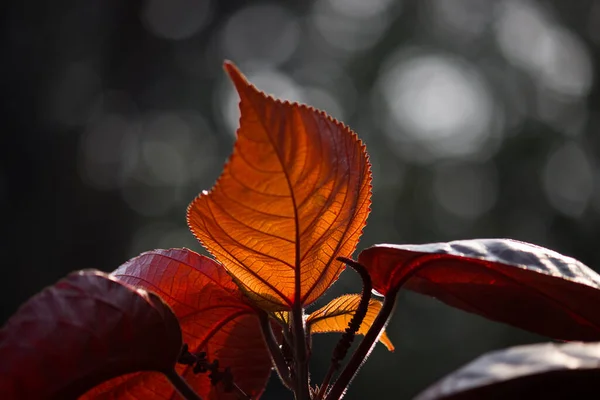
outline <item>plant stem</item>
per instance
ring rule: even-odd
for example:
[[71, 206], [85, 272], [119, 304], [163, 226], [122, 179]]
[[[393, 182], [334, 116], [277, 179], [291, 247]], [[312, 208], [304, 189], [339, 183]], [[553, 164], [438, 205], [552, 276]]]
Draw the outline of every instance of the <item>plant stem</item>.
[[336, 400], [340, 399], [361, 365], [365, 362], [376, 343], [380, 335], [387, 324], [394, 308], [398, 290], [392, 290], [386, 295], [381, 309], [373, 323], [337, 380], [325, 399], [330, 400]]
[[295, 373], [296, 383], [294, 388], [295, 390], [295, 400], [310, 400], [309, 378], [308, 371], [308, 358], [303, 310], [302, 305], [298, 300], [292, 308], [292, 325], [294, 345], [294, 353]]
[[340, 362], [346, 355], [353, 341], [357, 331], [358, 331], [366, 315], [371, 297], [372, 285], [371, 279], [365, 267], [358, 263], [350, 259], [342, 257], [338, 257], [337, 259], [354, 269], [361, 277], [363, 284], [361, 299], [358, 307], [351, 319], [347, 328], [334, 350], [329, 368], [315, 400], [321, 400], [327, 391], [332, 377], [335, 372], [340, 366]]
[[281, 350], [276, 341], [268, 315], [266, 312], [260, 312], [259, 315], [261, 330], [272, 360], [274, 366], [282, 382], [288, 389], [292, 389], [293, 385], [290, 376], [290, 372]]
[[189, 400], [203, 400], [174, 369], [172, 369], [162, 372], [168, 379], [175, 388], [181, 395], [184, 399]]
[[333, 376], [333, 374], [337, 368], [334, 368], [331, 364], [330, 367], [327, 372], [322, 384], [319, 389], [318, 393], [315, 400], [320, 400], [324, 398], [324, 396], [328, 389], [330, 381]]
[[367, 333], [354, 353], [350, 361], [346, 366], [333, 386], [331, 390], [327, 395], [326, 400], [338, 400], [342, 398], [344, 393], [359, 369], [366, 360], [388, 322], [395, 307], [396, 300], [398, 293], [404, 284], [418, 271], [439, 258], [439, 254], [426, 254], [412, 260], [401, 268], [397, 268], [395, 273], [391, 276], [391, 282], [398, 282], [386, 293], [382, 307], [376, 318]]
[[239, 398], [243, 400], [252, 400], [252, 398], [241, 389], [237, 384], [233, 383], [233, 388], [236, 393], [237, 393]]

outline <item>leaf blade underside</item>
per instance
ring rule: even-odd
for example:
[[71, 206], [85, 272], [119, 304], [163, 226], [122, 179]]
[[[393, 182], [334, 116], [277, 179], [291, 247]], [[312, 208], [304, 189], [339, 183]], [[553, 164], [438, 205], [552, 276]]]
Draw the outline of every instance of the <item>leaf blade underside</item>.
[[181, 349], [181, 332], [176, 318], [168, 306], [156, 295], [116, 281], [100, 271], [87, 270], [74, 273], [40, 292], [25, 303], [0, 331], [0, 391], [3, 397], [13, 399], [52, 398], [75, 398], [101, 382], [123, 374], [141, 370], [163, 371], [173, 367]]
[[[307, 328], [310, 333], [343, 332], [348, 327], [350, 320], [356, 311], [360, 303], [361, 295], [357, 294], [347, 294], [334, 299], [326, 305], [310, 314], [306, 320]], [[374, 299], [370, 299], [368, 309], [364, 319], [357, 333], [364, 336], [371, 326], [382, 306], [381, 301]], [[384, 330], [378, 340], [390, 351], [394, 351], [394, 346]]]
[[[230, 367], [236, 384], [254, 398], [258, 398], [263, 391], [271, 371], [271, 361], [262, 337], [258, 319], [253, 308], [247, 302], [237, 286], [221, 265], [210, 259], [187, 249], [170, 249], [147, 252], [127, 262], [112, 273], [115, 278], [138, 287], [142, 287], [157, 293], [171, 306], [181, 325], [184, 343], [188, 344], [190, 353], [205, 351], [210, 362], [218, 358], [221, 368]], [[115, 396], [124, 399], [168, 399], [177, 398], [174, 390], [164, 377], [153, 373], [144, 372], [114, 379], [87, 393], [87, 399], [109, 399]], [[191, 367], [180, 365], [175, 368], [204, 400], [237, 400], [235, 393], [224, 393], [222, 385], [212, 386], [207, 374], [193, 374]]]
[[418, 395], [414, 400], [443, 400], [538, 398], [550, 399], [585, 398], [595, 398], [598, 394], [597, 382], [600, 369], [600, 343], [585, 343], [575, 342], [563, 344], [547, 343], [514, 347], [485, 354], [438, 381]]
[[434, 297], [451, 306], [543, 335], [558, 339], [592, 341], [600, 339], [600, 315], [596, 311], [600, 302], [600, 276], [579, 261], [542, 247], [509, 239], [476, 239], [420, 245], [377, 245], [363, 251], [358, 260], [369, 270], [376, 290], [384, 294], [412, 271], [416, 271], [404, 284], [407, 289]]
[[228, 270], [240, 285], [261, 307], [272, 311], [289, 310], [296, 301], [309, 304], [321, 295], [338, 277], [344, 266], [334, 260], [339, 256], [350, 256], [355, 249], [370, 210], [371, 178], [370, 167], [364, 145], [350, 129], [323, 113], [307, 106], [280, 101], [264, 94], [249, 83], [234, 65], [226, 62], [225, 66], [240, 96], [241, 117], [234, 151], [217, 182], [210, 192], [204, 192], [189, 205], [187, 218], [190, 229], [201, 242]]

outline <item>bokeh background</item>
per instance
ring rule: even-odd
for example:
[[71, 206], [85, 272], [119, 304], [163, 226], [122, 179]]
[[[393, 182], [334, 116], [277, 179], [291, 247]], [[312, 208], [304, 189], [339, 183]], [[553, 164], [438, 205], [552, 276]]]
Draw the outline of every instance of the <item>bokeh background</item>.
[[[600, 266], [600, 168], [599, 127], [600, 3], [592, 1], [478, 0], [320, 0], [314, 1], [170, 0], [58, 0], [51, 2], [17, 0], [3, 2], [0, 56], [1, 132], [0, 202], [2, 213], [1, 309], [3, 322], [29, 296], [73, 270], [92, 267], [109, 271], [143, 250], [183, 246], [202, 251], [185, 225], [185, 208], [197, 193], [212, 186], [232, 148], [238, 115], [236, 95], [221, 68], [223, 59], [232, 59], [259, 88], [281, 97], [315, 105], [349, 124], [367, 144], [374, 173], [373, 209], [359, 249], [378, 243], [420, 243], [479, 237], [509, 237], [536, 243], [575, 257], [593, 267]], [[447, 373], [487, 350], [544, 339], [458, 311], [421, 296], [402, 294], [388, 332], [397, 347], [393, 355], [379, 345], [353, 384], [347, 398], [406, 399]], [[316, 382], [323, 377], [335, 337], [316, 337], [313, 369]], [[346, 272], [328, 296], [361, 289], [353, 272]], [[272, 379], [264, 399], [292, 398]]]

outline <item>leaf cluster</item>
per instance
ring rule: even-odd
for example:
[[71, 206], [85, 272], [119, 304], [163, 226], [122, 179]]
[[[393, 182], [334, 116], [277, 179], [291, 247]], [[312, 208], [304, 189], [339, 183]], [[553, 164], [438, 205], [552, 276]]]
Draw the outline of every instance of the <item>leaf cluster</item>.
[[[28, 300], [0, 331], [0, 391], [7, 399], [139, 399], [173, 399], [179, 394], [188, 399], [259, 399], [273, 368], [298, 400], [337, 400], [344, 396], [356, 374], [378, 342], [393, 352], [394, 346], [384, 330], [394, 311], [398, 292], [403, 288], [429, 296], [459, 309], [556, 339], [573, 343], [526, 346], [488, 354], [443, 379], [419, 395], [417, 399], [509, 398], [543, 393], [546, 398], [589, 395], [593, 389], [600, 362], [600, 314], [600, 276], [579, 261], [535, 245], [508, 239], [478, 239], [416, 245], [379, 244], [368, 248], [352, 259], [371, 208], [371, 169], [364, 143], [349, 128], [317, 109], [272, 98], [251, 85], [232, 63], [224, 64], [240, 96], [241, 119], [233, 152], [215, 186], [192, 201], [186, 214], [189, 228], [214, 258], [205, 257], [187, 249], [154, 250], [135, 257], [108, 275], [93, 270], [75, 272]], [[322, 383], [314, 384], [308, 367], [313, 348], [312, 333], [342, 333], [332, 354], [330, 367]], [[363, 281], [363, 292], [340, 296], [309, 314], [306, 309], [331, 287], [347, 265], [357, 270]], [[363, 336], [347, 362], [343, 361], [356, 335]], [[385, 296], [383, 301], [371, 297], [372, 289]]]

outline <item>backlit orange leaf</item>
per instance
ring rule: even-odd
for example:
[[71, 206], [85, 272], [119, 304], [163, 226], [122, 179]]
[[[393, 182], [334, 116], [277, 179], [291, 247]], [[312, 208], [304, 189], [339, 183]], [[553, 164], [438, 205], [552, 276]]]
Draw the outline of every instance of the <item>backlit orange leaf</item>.
[[13, 400], [40, 399], [73, 399], [105, 380], [127, 373], [143, 370], [166, 371], [172, 369], [181, 351], [181, 331], [175, 316], [168, 306], [156, 295], [119, 282], [99, 271], [81, 271], [72, 274], [40, 292], [23, 305], [0, 331], [0, 398]]
[[188, 209], [188, 223], [193, 233], [262, 308], [272, 310], [287, 310], [295, 303], [309, 304], [320, 296], [338, 277], [344, 266], [334, 259], [339, 256], [350, 256], [355, 249], [370, 210], [371, 172], [364, 145], [350, 129], [322, 112], [307, 106], [280, 101], [264, 94], [249, 83], [233, 64], [227, 62], [225, 66], [239, 94], [241, 115], [234, 151], [217, 182], [210, 192], [204, 192], [192, 202]]
[[[127, 262], [111, 274], [115, 279], [156, 292], [171, 306], [179, 320], [183, 334], [183, 341], [189, 345], [190, 352], [206, 351], [210, 361], [218, 358], [221, 368], [230, 367], [237, 385], [254, 399], [258, 398], [264, 389], [271, 370], [271, 360], [264, 343], [255, 311], [249, 304], [223, 267], [214, 261], [187, 249], [170, 249], [147, 252]], [[144, 372], [114, 379], [97, 387], [86, 395], [86, 399], [173, 399], [175, 391], [167, 380], [161, 375], [149, 372]], [[222, 385], [212, 386], [206, 374], [194, 374], [189, 366], [178, 365], [177, 370], [203, 399], [221, 400], [238, 398], [235, 393], [223, 393]]]
[[[357, 294], [347, 294], [334, 299], [325, 306], [310, 314], [306, 321], [307, 327], [311, 333], [330, 332], [344, 332], [358, 307], [360, 302], [361, 296]], [[367, 332], [381, 309], [382, 302], [371, 298], [366, 315], [357, 333], [363, 335]], [[391, 352], [395, 348], [384, 330], [379, 339]]]
[[276, 311], [271, 313], [271, 316], [283, 326], [288, 326], [290, 322], [290, 312], [286, 311]]

